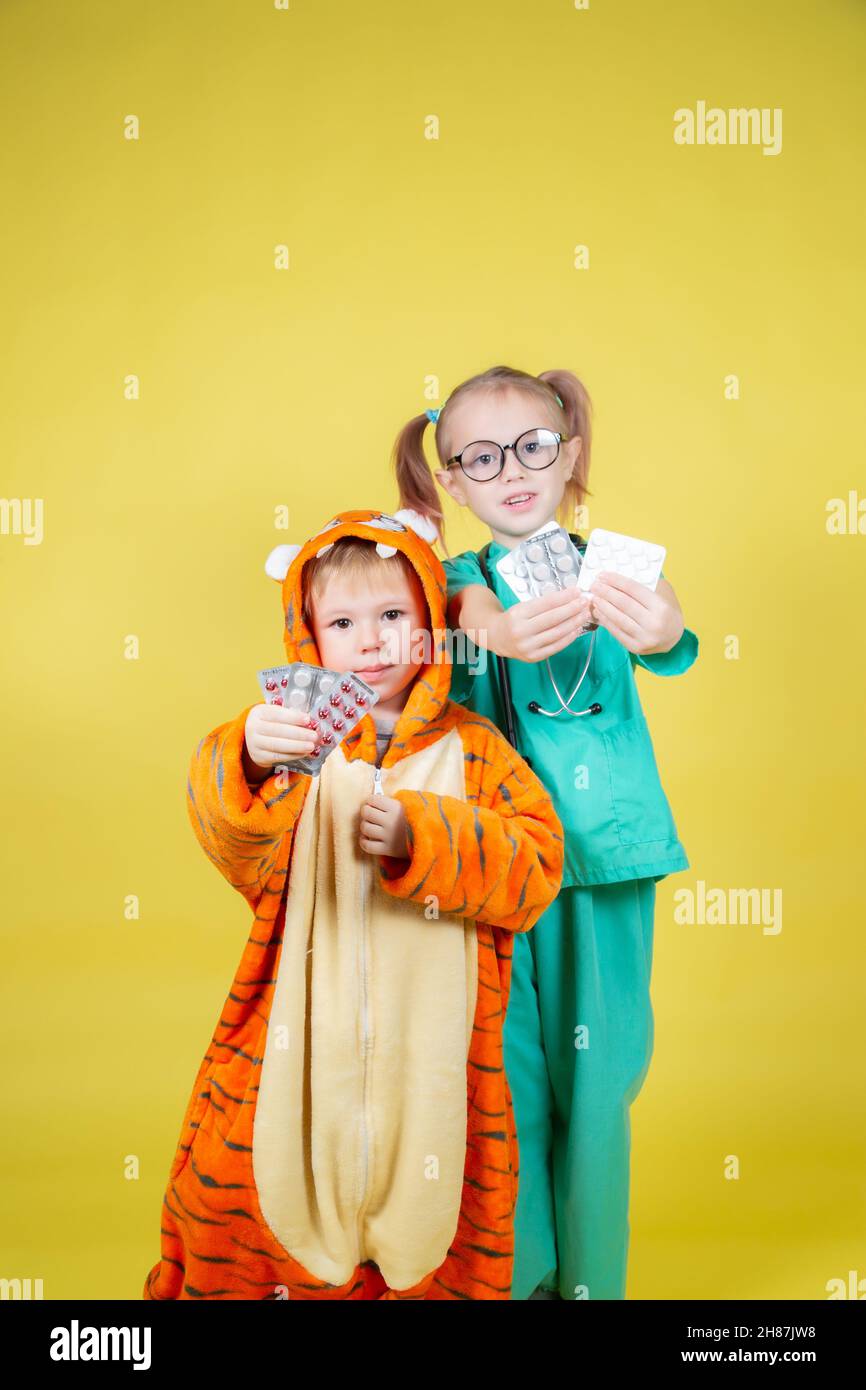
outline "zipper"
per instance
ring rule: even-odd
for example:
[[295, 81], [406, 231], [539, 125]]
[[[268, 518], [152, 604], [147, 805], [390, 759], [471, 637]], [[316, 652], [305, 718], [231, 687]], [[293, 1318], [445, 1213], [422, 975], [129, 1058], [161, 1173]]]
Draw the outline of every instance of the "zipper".
[[[370, 1016], [369, 982], [367, 972], [367, 919], [369, 856], [364, 852], [361, 869], [360, 939], [362, 1027], [362, 1113], [361, 1118], [362, 1140], [362, 1181], [357, 1215], [358, 1257], [360, 1264], [366, 1257], [361, 1225], [368, 1196], [367, 1190], [369, 1175], [372, 1129], [368, 1114], [369, 1065], [374, 1039]], [[381, 770], [377, 765], [374, 769], [373, 790], [374, 795], [383, 795]]]

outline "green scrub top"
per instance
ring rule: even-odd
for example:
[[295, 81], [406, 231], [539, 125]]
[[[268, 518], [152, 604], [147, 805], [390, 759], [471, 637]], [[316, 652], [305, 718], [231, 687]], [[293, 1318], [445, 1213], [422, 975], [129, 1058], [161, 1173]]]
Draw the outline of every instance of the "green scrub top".
[[[587, 886], [650, 877], [657, 881], [672, 872], [689, 867], [659, 775], [647, 722], [642, 712], [634, 672], [635, 664], [663, 676], [686, 672], [698, 655], [698, 637], [688, 628], [669, 652], [644, 656], [631, 654], [613, 635], [599, 625], [589, 671], [570, 706], [579, 711], [598, 701], [603, 711], [578, 717], [563, 711], [553, 718], [527, 710], [530, 700], [551, 711], [560, 707], [544, 661], [536, 663], [508, 660], [517, 747], [550, 793], [565, 833], [565, 858], [562, 886]], [[506, 726], [499, 698], [496, 657], [455, 632], [451, 646], [453, 665], [451, 698], [492, 720], [503, 733]], [[591, 635], [587, 632], [549, 660], [563, 700], [567, 700], [586, 663]], [[449, 600], [468, 584], [486, 584], [476, 552], [470, 550], [444, 562]], [[505, 609], [520, 601], [495, 567], [507, 548], [491, 540], [487, 560], [494, 591]]]

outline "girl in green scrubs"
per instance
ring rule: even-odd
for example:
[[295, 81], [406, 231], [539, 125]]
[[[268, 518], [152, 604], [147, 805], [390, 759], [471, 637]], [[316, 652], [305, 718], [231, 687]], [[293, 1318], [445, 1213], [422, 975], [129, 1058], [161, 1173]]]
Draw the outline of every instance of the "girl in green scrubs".
[[685, 627], [674, 591], [663, 577], [654, 591], [616, 575], [595, 582], [590, 595], [563, 593], [522, 603], [497, 571], [497, 560], [551, 520], [567, 525], [585, 496], [590, 447], [590, 402], [582, 383], [567, 370], [536, 376], [499, 366], [461, 384], [441, 409], [417, 416], [400, 432], [395, 451], [401, 507], [411, 507], [443, 530], [442, 507], [422, 448], [425, 426], [436, 420], [437, 478], [455, 502], [471, 509], [492, 531], [489, 546], [446, 560], [450, 623], [469, 632], [479, 645], [463, 661], [455, 651], [451, 696], [494, 721], [512, 740], [552, 795], [566, 837], [562, 892], [529, 934], [515, 934], [510, 997], [504, 1031], [504, 1062], [514, 1105], [520, 1157], [512, 1298], [624, 1299], [626, 1283], [630, 1138], [629, 1109], [647, 1074], [654, 1041], [650, 992], [656, 881], [689, 865], [662, 787], [634, 676], [635, 665], [664, 676], [682, 673], [697, 658], [698, 638]]

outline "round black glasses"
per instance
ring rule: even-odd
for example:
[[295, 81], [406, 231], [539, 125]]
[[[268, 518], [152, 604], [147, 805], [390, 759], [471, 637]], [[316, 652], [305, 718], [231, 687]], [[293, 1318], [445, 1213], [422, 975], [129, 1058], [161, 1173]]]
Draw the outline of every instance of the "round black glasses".
[[466, 475], [474, 481], [488, 481], [498, 476], [504, 468], [506, 450], [512, 449], [520, 462], [529, 469], [541, 470], [550, 466], [558, 456], [560, 444], [570, 437], [542, 427], [526, 431], [512, 444], [503, 446], [493, 441], [476, 441], [466, 446], [461, 453], [447, 460], [446, 469], [458, 464]]

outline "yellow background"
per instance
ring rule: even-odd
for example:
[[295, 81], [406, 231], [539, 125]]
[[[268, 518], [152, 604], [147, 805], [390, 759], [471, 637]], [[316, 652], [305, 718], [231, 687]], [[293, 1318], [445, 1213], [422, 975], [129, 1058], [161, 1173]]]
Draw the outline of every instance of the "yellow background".
[[[279, 589], [262, 571], [272, 545], [308, 537], [344, 506], [396, 506], [388, 452], [403, 422], [491, 364], [576, 371], [596, 404], [591, 522], [666, 544], [666, 571], [702, 644], [698, 664], [679, 681], [638, 676], [662, 774], [693, 867], [659, 885], [654, 968], [655, 1056], [634, 1112], [629, 1298], [825, 1298], [828, 1279], [866, 1276], [864, 1233], [863, 582], [866, 536], [827, 534], [826, 500], [866, 486], [863, 463], [864, 5], [859, 3], [600, 3], [578, 12], [567, 0], [326, 3], [113, 4], [7, 3], [1, 11], [4, 215], [0, 228], [6, 319], [0, 419], [4, 497], [44, 498], [43, 544], [0, 535], [6, 680], [2, 726], [5, 793], [2, 1276], [43, 1278], [45, 1297], [136, 1298], [159, 1251], [160, 1203], [187, 1099], [248, 933], [248, 910], [195, 845], [184, 805], [187, 762], [199, 737], [259, 698], [255, 671], [283, 659]], [[783, 151], [673, 144], [673, 111], [697, 104], [783, 108]], [[783, 889], [783, 930], [675, 924], [672, 894], [701, 880], [711, 887]], [[488, 539], [478, 522], [448, 505], [451, 552]], [[590, 246], [590, 270], [572, 267], [576, 244]], [[289, 533], [273, 530], [278, 505], [290, 506]], [[127, 894], [140, 896], [140, 921], [124, 919]], [[141, 377], [140, 400], [123, 399], [129, 373]], [[126, 115], [139, 116], [140, 140], [122, 137]], [[289, 270], [273, 268], [277, 244], [289, 245]], [[723, 398], [729, 373], [740, 377], [740, 400]], [[140, 659], [124, 659], [126, 635], [139, 637]], [[724, 1180], [729, 1154], [740, 1158], [740, 1180]], [[739, 637], [740, 659], [725, 659], [726, 635]], [[423, 136], [429, 114], [441, 122], [437, 141]]]

